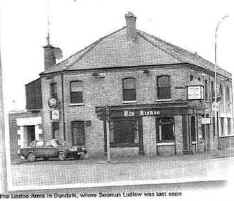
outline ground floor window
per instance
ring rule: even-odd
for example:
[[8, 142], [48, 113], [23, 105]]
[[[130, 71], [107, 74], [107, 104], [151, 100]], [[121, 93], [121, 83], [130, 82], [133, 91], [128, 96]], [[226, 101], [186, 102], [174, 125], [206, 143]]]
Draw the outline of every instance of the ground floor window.
[[80, 146], [85, 145], [85, 130], [84, 121], [72, 121], [71, 124], [72, 140], [72, 145], [76, 145]]
[[59, 137], [59, 122], [52, 122], [52, 139], [55, 139]]
[[110, 125], [111, 129], [110, 136], [110, 143], [112, 147], [121, 147], [134, 146], [138, 146], [139, 144], [139, 138], [138, 131], [137, 120], [135, 119], [116, 119], [112, 121]]
[[191, 138], [192, 142], [195, 142], [196, 140], [196, 127], [195, 122], [196, 124], [195, 119], [195, 118], [193, 115], [191, 118]]
[[34, 142], [35, 138], [35, 126], [33, 125], [29, 126], [26, 126], [27, 138], [27, 144], [30, 145], [33, 140]]
[[170, 142], [175, 140], [174, 129], [174, 118], [170, 117], [164, 117], [160, 118], [157, 118], [156, 121], [156, 130], [157, 142]]

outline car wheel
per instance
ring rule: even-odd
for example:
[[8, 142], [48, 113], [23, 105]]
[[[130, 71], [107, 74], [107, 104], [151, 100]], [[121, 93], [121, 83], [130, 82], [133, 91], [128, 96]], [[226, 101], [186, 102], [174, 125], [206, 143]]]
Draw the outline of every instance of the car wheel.
[[63, 152], [59, 152], [59, 156], [58, 156], [61, 161], [65, 160], [65, 153]]
[[31, 162], [35, 161], [36, 160], [36, 156], [32, 153], [29, 153], [28, 157], [27, 155], [27, 160]]
[[49, 158], [48, 157], [44, 157], [43, 160], [47, 161]]
[[76, 155], [73, 157], [77, 160], [79, 160], [81, 157], [81, 155]]

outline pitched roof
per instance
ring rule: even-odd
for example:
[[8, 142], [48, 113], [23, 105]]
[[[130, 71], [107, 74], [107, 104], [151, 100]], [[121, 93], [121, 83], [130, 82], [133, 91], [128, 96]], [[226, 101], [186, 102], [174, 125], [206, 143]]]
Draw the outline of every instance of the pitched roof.
[[[192, 53], [184, 49], [177, 46], [171, 44], [159, 38], [139, 30], [137, 30], [137, 38], [135, 41], [131, 41], [127, 40], [126, 33], [126, 26], [96, 41], [90, 45], [74, 54], [68, 58], [44, 71], [43, 73], [49, 73], [67, 70], [92, 69], [115, 67], [137, 66], [148, 65], [172, 64], [181, 63], [189, 63], [209, 70], [214, 71], [214, 64], [203, 58], [197, 54]], [[231, 77], [231, 74], [221, 68], [217, 67], [217, 72], [227, 77]]]

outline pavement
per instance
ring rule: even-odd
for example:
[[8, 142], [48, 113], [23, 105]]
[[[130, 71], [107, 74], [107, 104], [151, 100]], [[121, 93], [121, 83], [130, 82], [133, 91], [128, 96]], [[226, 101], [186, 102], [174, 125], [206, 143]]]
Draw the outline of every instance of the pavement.
[[90, 184], [111, 182], [132, 181], [138, 181], [153, 180], [157, 181], [167, 179], [197, 179], [206, 180], [210, 178], [220, 177], [224, 179], [227, 178], [230, 167], [234, 165], [234, 150], [219, 151], [210, 153], [201, 153], [189, 155], [163, 156], [152, 157], [140, 156], [136, 157], [116, 158], [112, 159], [111, 162], [106, 162], [104, 158], [100, 159], [71, 160], [61, 161], [55, 160], [31, 162], [17, 162], [11, 165], [12, 182], [13, 186], [38, 186], [62, 184]]

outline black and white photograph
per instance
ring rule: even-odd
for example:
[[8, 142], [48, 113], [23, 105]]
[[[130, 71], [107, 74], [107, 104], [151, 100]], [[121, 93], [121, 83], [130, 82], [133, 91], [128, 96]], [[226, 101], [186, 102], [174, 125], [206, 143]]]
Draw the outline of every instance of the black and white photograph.
[[234, 71], [233, 49], [234, 45], [234, 4], [228, 0], [205, 1], [199, 0], [178, 0], [174, 1], [164, 0], [118, 0], [35, 0], [3, 0], [1, 4], [0, 35], [1, 39], [0, 52], [0, 85], [1, 163], [1, 189], [0, 198], [155, 198], [191, 199], [204, 193], [223, 200], [234, 199], [224, 195], [233, 188], [234, 153], [233, 86], [232, 75]]

